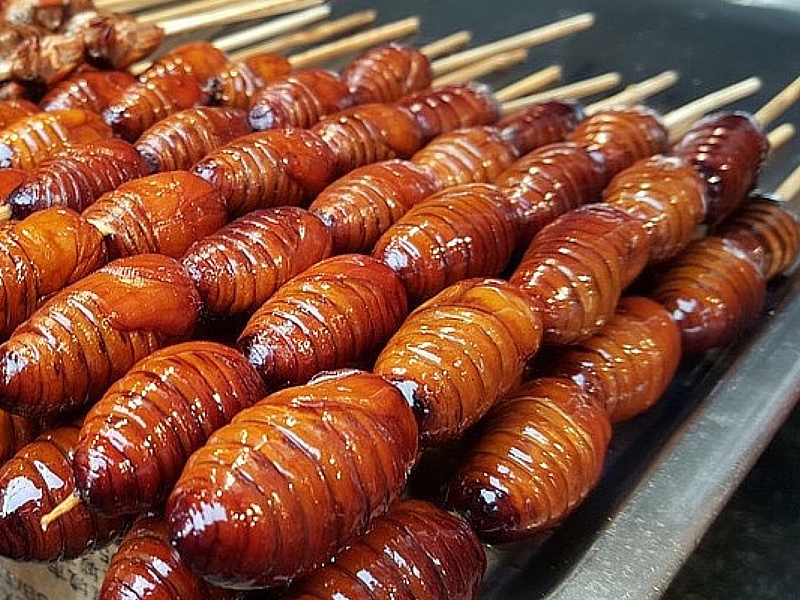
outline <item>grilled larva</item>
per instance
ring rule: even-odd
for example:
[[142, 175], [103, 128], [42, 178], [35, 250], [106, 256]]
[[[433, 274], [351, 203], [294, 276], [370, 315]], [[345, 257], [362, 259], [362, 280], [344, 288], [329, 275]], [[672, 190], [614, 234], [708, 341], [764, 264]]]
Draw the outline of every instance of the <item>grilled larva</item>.
[[34, 440], [41, 433], [43, 426], [41, 419], [31, 419], [12, 414], [5, 411], [0, 410], [0, 467], [8, 460], [14, 456], [20, 449]]
[[89, 64], [101, 69], [124, 69], [149, 56], [161, 43], [165, 36], [164, 30], [157, 25], [138, 22], [134, 16], [121, 13], [98, 14], [81, 27], [80, 35], [84, 46], [84, 57]]
[[0, 128], [5, 128], [21, 119], [42, 112], [34, 103], [27, 100], [21, 99], [0, 100]]
[[286, 58], [280, 55], [268, 53], [258, 53], [249, 56], [240, 61], [229, 63], [209, 78], [205, 85], [209, 98], [209, 104], [226, 106], [245, 110], [249, 109], [254, 96], [269, 83], [290, 74], [292, 70], [291, 62]]
[[72, 75], [49, 89], [40, 102], [41, 108], [46, 111], [71, 108], [80, 108], [100, 113], [108, 107], [114, 99], [126, 89], [135, 83], [136, 79], [128, 73], [123, 71], [81, 71]]
[[505, 116], [496, 125], [501, 132], [502, 137], [511, 143], [520, 156], [546, 145], [562, 141], [585, 117], [583, 108], [579, 103], [561, 100], [552, 100], [531, 105], [522, 111]]
[[201, 41], [196, 41], [183, 44], [174, 48], [169, 52], [157, 60], [145, 71], [138, 77], [141, 82], [150, 82], [158, 79], [168, 74], [179, 73], [184, 73], [188, 75], [198, 84], [203, 84], [217, 72], [226, 66], [228, 60], [224, 52], [217, 48], [211, 42]]
[[342, 73], [342, 78], [358, 104], [392, 102], [411, 92], [431, 87], [432, 73], [429, 60], [419, 49], [394, 43], [371, 49], [358, 56]]
[[[7, 202], [11, 194], [27, 180], [27, 173], [23, 170], [11, 168], [0, 169], [0, 213], [4, 210], [10, 210], [11, 208]], [[0, 214], [0, 223], [9, 217], [10, 213], [7, 215]]]

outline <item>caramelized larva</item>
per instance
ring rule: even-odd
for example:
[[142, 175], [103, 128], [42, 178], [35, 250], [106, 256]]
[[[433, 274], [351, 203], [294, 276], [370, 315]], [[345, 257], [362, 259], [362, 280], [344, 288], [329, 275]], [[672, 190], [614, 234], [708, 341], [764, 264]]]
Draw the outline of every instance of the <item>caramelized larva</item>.
[[[368, 598], [372, 600], [388, 600], [398, 598], [423, 598], [431, 600], [478, 600], [481, 584], [486, 567], [485, 552], [476, 535], [462, 519], [419, 499], [398, 503], [384, 516], [376, 519], [369, 532], [360, 538], [348, 549], [337, 556], [335, 561], [296, 582], [286, 598], [290, 600], [335, 600], [341, 598]], [[365, 580], [369, 581], [369, 592], [365, 588]]]
[[281, 287], [250, 319], [238, 341], [238, 347], [256, 368], [271, 389], [304, 383], [319, 371], [349, 366], [379, 348], [400, 325], [407, 313], [406, 295], [401, 281], [391, 269], [370, 257], [357, 255], [342, 255], [321, 261]]
[[392, 43], [368, 50], [352, 61], [342, 74], [342, 78], [358, 104], [392, 102], [411, 92], [430, 87], [433, 78], [429, 60], [420, 50], [409, 46]]
[[0, 101], [0, 128], [4, 128], [16, 122], [25, 117], [37, 114], [42, 111], [33, 103], [24, 99], [10, 99]]
[[417, 203], [437, 191], [432, 179], [426, 171], [411, 162], [397, 159], [361, 167], [344, 176], [324, 189], [309, 208], [326, 226], [332, 232], [334, 253], [365, 253], [370, 251], [383, 233]]
[[104, 234], [111, 254], [116, 258], [141, 254], [156, 253], [179, 259], [194, 242], [219, 230], [227, 221], [227, 213], [224, 201], [213, 186], [201, 178], [185, 171], [174, 171], [147, 176], [124, 183], [114, 190], [104, 195], [83, 213], [84, 217]]
[[501, 132], [502, 137], [508, 141], [517, 151], [521, 155], [525, 154], [545, 145], [562, 141], [585, 117], [583, 107], [577, 102], [561, 100], [553, 100], [534, 104], [519, 112], [508, 115], [501, 119], [496, 125]]
[[81, 35], [84, 46], [84, 57], [88, 63], [100, 69], [124, 69], [145, 58], [158, 48], [165, 36], [164, 30], [156, 24], [140, 23], [133, 15], [118, 13], [105, 15], [97, 14], [81, 28]]
[[224, 52], [217, 48], [212, 43], [205, 41], [196, 41], [183, 44], [174, 48], [154, 62], [150, 67], [139, 76], [140, 82], [151, 82], [175, 73], [183, 73], [187, 75], [198, 84], [203, 84], [211, 77], [226, 66], [228, 60]]
[[43, 87], [51, 85], [63, 79], [79, 67], [83, 60], [83, 44], [81, 39], [77, 36], [61, 33], [57, 34], [53, 33], [25, 40], [18, 44], [11, 52], [2, 58], [2, 70], [4, 74], [4, 78], [8, 78], [32, 82]]
[[377, 375], [351, 371], [322, 375], [306, 385], [277, 392], [236, 416], [232, 423], [214, 433], [207, 444], [191, 456], [167, 503], [167, 521], [171, 540], [189, 566], [211, 583], [241, 588], [281, 585], [318, 567], [366, 532], [371, 521], [385, 512], [401, 492], [417, 455], [417, 430], [411, 411], [399, 391]]
[[411, 304], [415, 305], [431, 297], [453, 283], [471, 277], [497, 275], [509, 261], [517, 241], [514, 206], [498, 187], [482, 184], [469, 184], [444, 190], [417, 204], [380, 237], [371, 255], [395, 271], [403, 281]]
[[197, 286], [204, 305], [204, 310], [214, 315], [226, 315], [255, 311], [287, 281], [332, 254], [332, 235], [319, 219], [309, 212], [296, 207], [279, 207], [250, 213], [234, 221], [215, 233], [195, 243], [181, 260]]
[[383, 376], [401, 390], [414, 410], [419, 424], [421, 442], [425, 445], [437, 445], [456, 438], [483, 416], [496, 401], [518, 383], [526, 363], [538, 349], [543, 333], [538, 309], [525, 294], [509, 283], [490, 279], [473, 279], [454, 284], [413, 312], [387, 344], [376, 361], [374, 372]]
[[8, 460], [14, 456], [20, 449], [34, 440], [41, 433], [43, 426], [41, 419], [32, 419], [16, 415], [0, 410], [0, 468]]
[[465, 516], [475, 532], [485, 541], [498, 542], [528, 537], [557, 525], [585, 498], [600, 478], [611, 431], [605, 411], [571, 380], [559, 378], [543, 378], [528, 383], [512, 397], [499, 403], [483, 423], [476, 442], [469, 450], [448, 488], [447, 504]]
[[201, 302], [191, 280], [177, 261], [158, 255], [143, 255], [115, 261], [57, 293], [16, 330], [9, 340], [0, 346], [0, 408], [28, 416], [52, 415], [70, 411], [99, 399], [111, 383], [120, 377], [137, 361], [163, 346], [190, 335], [198, 317]]
[[272, 81], [289, 75], [292, 70], [291, 62], [281, 55], [269, 53], [258, 53], [249, 56], [240, 61], [227, 64], [210, 78], [205, 84], [209, 97], [209, 104], [233, 107], [244, 110], [249, 109], [256, 93]]
[[[9, 206], [8, 200], [12, 193], [26, 181], [28, 176], [26, 172], [20, 169], [10, 168], [0, 169], [0, 213], [2, 213], [2, 207]], [[4, 217], [0, 216], [0, 221], [4, 221]]]
[[114, 99], [126, 89], [135, 83], [136, 79], [128, 73], [123, 71], [80, 71], [72, 75], [56, 85], [51, 87], [40, 102], [40, 107], [46, 111], [71, 108], [80, 108], [100, 113], [108, 107]]

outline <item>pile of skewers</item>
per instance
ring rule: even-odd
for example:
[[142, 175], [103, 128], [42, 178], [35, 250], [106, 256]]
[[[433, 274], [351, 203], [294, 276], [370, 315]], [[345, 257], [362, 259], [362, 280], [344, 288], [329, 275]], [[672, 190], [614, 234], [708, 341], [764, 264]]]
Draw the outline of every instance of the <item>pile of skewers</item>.
[[[662, 116], [638, 103], [675, 80], [670, 72], [585, 107], [574, 98], [597, 92], [597, 81], [518, 99], [559, 74], [551, 68], [497, 92], [472, 81], [486, 51], [499, 68], [521, 57], [518, 49], [590, 26], [592, 17], [582, 16], [455, 55], [463, 34], [419, 49], [385, 41], [414, 32], [419, 22], [407, 21], [290, 56], [273, 53], [343, 31], [330, 23], [252, 48], [235, 61], [225, 52], [233, 42], [180, 44], [135, 75], [122, 71], [154, 50], [113, 50], [97, 61], [85, 42], [94, 27], [133, 27], [162, 35], [174, 30], [68, 3], [16, 22], [23, 2], [4, 5], [8, 25], [32, 27], [40, 41], [59, 35], [83, 45], [74, 67], [25, 68], [15, 45], [13, 79], [47, 85], [36, 104], [22, 98], [0, 102], [0, 201], [2, 205], [0, 276], [0, 554], [19, 560], [49, 561], [74, 558], [124, 535], [99, 594], [104, 598], [228, 598], [250, 588], [286, 588], [287, 597], [475, 598], [486, 561], [481, 543], [531, 537], [560, 523], [599, 482], [613, 425], [651, 408], [673, 378], [682, 356], [731, 342], [755, 320], [763, 306], [767, 281], [786, 271], [800, 250], [800, 227], [778, 201], [752, 192], [764, 160], [793, 134], [790, 126], [763, 131], [800, 96], [798, 79], [754, 115], [734, 111], [700, 117], [757, 90], [758, 81], [745, 81]], [[434, 502], [401, 499], [410, 474], [423, 452], [467, 437], [472, 443]], [[310, 66], [342, 50], [361, 51], [340, 74]], [[232, 345], [201, 339], [211, 326], [237, 329]], [[800, 191], [798, 171], [777, 192], [788, 199]], [[252, 44], [253, 36], [242, 31], [234, 43]], [[636, 281], [644, 296], [623, 296]]]

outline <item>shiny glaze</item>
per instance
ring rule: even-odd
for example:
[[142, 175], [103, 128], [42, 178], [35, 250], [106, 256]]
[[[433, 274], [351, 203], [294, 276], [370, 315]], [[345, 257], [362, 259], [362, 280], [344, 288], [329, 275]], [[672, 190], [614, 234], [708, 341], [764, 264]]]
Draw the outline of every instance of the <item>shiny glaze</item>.
[[81, 108], [95, 112], [100, 113], [108, 107], [116, 96], [135, 83], [135, 78], [127, 72], [121, 71], [82, 71], [74, 74], [50, 88], [40, 102], [41, 108], [46, 111], [71, 108]]
[[225, 315], [255, 311], [285, 283], [318, 262], [332, 255], [332, 235], [319, 219], [309, 212], [295, 207], [279, 207], [252, 212], [239, 218], [217, 232], [193, 244], [181, 261], [194, 281], [203, 301], [205, 311], [212, 314]]
[[113, 69], [122, 70], [147, 57], [159, 47], [165, 36], [164, 30], [156, 24], [139, 23], [134, 16], [122, 13], [112, 14], [98, 14], [81, 28], [81, 35], [84, 46], [84, 59], [91, 65], [100, 69]]
[[8, 200], [11, 194], [25, 182], [28, 176], [26, 172], [22, 170], [13, 168], [0, 169], [0, 207], [8, 205]]
[[225, 200], [229, 213], [238, 216], [262, 208], [283, 205], [298, 205], [310, 200], [335, 178], [335, 161], [330, 149], [317, 135], [303, 129], [284, 129], [255, 133], [238, 139], [212, 152], [193, 166], [191, 171], [212, 184]]
[[453, 283], [471, 277], [496, 275], [507, 265], [517, 241], [514, 206], [498, 187], [482, 184], [469, 184], [444, 190], [417, 204], [380, 237], [371, 255], [395, 270], [404, 283], [411, 305], [415, 305], [431, 297]]
[[438, 191], [429, 174], [412, 162], [395, 159], [364, 166], [356, 169], [325, 188], [310, 205], [310, 209], [326, 226], [333, 235], [333, 248], [335, 253], [369, 253], [381, 235], [418, 202]]
[[429, 60], [421, 51], [415, 48], [395, 43], [390, 43], [366, 51], [354, 59], [342, 73], [342, 79], [348, 87], [357, 104], [392, 102], [411, 92], [430, 87], [433, 77]]
[[206, 41], [195, 41], [186, 43], [176, 47], [158, 59], [139, 76], [140, 82], [153, 82], [169, 74], [180, 73], [185, 73], [198, 84], [203, 84], [211, 77], [226, 66], [228, 60], [225, 54], [211, 43]]
[[41, 112], [37, 105], [25, 99], [10, 99], [0, 101], [0, 128], [4, 128], [12, 124], [25, 117], [33, 115]]
[[415, 310], [388, 343], [377, 359], [374, 371], [393, 383], [406, 397], [418, 419], [422, 445], [436, 445], [457, 438], [484, 415], [496, 401], [518, 383], [526, 363], [538, 349], [543, 332], [538, 309], [525, 294], [507, 282], [489, 279], [472, 279], [456, 283]]
[[41, 432], [43, 428], [43, 424], [41, 420], [37, 419], [31, 419], [12, 414], [5, 411], [0, 410], [0, 468], [8, 460], [14, 456], [20, 449], [34, 440]]
[[192, 455], [167, 504], [167, 522], [172, 542], [192, 569], [213, 583], [241, 587], [279, 585], [314, 570], [366, 532], [371, 520], [383, 514], [400, 494], [417, 455], [417, 432], [413, 414], [398, 391], [377, 375], [352, 371], [321, 375], [308, 384], [275, 393], [235, 417], [232, 423], [218, 430], [204, 447]]
[[447, 505], [465, 516], [475, 532], [485, 541], [498, 542], [529, 537], [557, 525], [585, 498], [600, 478], [611, 432], [606, 412], [574, 382], [560, 378], [543, 378], [529, 382], [512, 397], [499, 403], [483, 423], [476, 442], [468, 451], [448, 488]]
[[79, 67], [83, 61], [83, 55], [84, 45], [79, 36], [63, 34], [48, 34], [22, 41], [8, 54], [2, 58], [3, 70], [8, 78], [34, 83], [41, 86], [49, 86], [62, 80]]
[[400, 325], [407, 314], [406, 296], [401, 281], [392, 270], [370, 257], [358, 255], [342, 255], [319, 262], [281, 287], [250, 319], [238, 340], [238, 347], [261, 374], [270, 389], [303, 383], [320, 371], [349, 366], [381, 347]]
[[336, 600], [342, 598], [362, 598], [369, 600], [404, 598], [423, 598], [431, 600], [478, 600], [482, 578], [486, 568], [486, 558], [484, 550], [476, 536], [463, 520], [419, 499], [396, 503], [389, 512], [375, 521], [369, 532], [359, 539], [348, 549], [337, 556], [335, 561], [298, 581], [289, 592], [287, 600]]
[[566, 100], [552, 100], [534, 104], [519, 112], [508, 115], [503, 118], [496, 124], [502, 135], [517, 151], [522, 156], [542, 146], [562, 141], [585, 117], [584, 109], [578, 102]]
[[31, 416], [59, 414], [84, 406], [100, 398], [107, 388], [141, 358], [166, 345], [191, 334], [198, 317], [200, 301], [191, 281], [178, 262], [159, 255], [143, 255], [115, 261], [54, 295], [0, 346], [0, 408]]
[[546, 227], [535, 237], [510, 281], [518, 285], [542, 305], [542, 314], [545, 330], [544, 339], [546, 344], [570, 344], [595, 334], [613, 314], [622, 291], [643, 269], [649, 254], [649, 240], [641, 222], [624, 212], [608, 205], [591, 205], [578, 208], [563, 215]]
[[194, 242], [220, 229], [227, 221], [227, 213], [224, 201], [212, 185], [194, 174], [183, 171], [172, 171], [148, 176], [124, 183], [114, 190], [104, 195], [83, 213], [84, 217], [104, 233], [112, 257], [123, 257], [138, 254], [158, 253], [173, 258], [180, 258]]
[[210, 104], [226, 106], [246, 110], [250, 108], [253, 99], [257, 92], [276, 79], [285, 77], [291, 73], [292, 69], [291, 61], [280, 55], [268, 53], [258, 53], [249, 56], [240, 61], [226, 64], [221, 70], [211, 76], [205, 85], [208, 92]]

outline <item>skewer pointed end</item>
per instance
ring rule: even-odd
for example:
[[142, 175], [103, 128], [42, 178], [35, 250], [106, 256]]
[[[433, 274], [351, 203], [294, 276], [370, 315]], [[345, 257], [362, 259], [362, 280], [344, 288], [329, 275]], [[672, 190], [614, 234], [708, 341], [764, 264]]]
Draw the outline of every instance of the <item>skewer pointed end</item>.
[[45, 530], [55, 521], [76, 508], [83, 503], [80, 496], [75, 493], [68, 497], [49, 513], [42, 517], [41, 522], [42, 529]]

